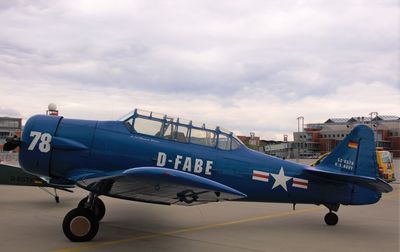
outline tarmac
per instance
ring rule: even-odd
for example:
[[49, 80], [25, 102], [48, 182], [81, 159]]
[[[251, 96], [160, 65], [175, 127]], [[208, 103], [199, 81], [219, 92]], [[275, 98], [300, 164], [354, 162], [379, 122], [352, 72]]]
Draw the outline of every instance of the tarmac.
[[[72, 243], [64, 236], [61, 226], [66, 213], [77, 206], [79, 200], [86, 196], [86, 192], [77, 188], [74, 193], [60, 192], [60, 204], [55, 203], [52, 197], [37, 188], [8, 186], [0, 186], [0, 252], [15, 251], [142, 251], [256, 251], [399, 251], [400, 184], [395, 182], [391, 193], [385, 194], [377, 204], [364, 206], [341, 206], [338, 213], [340, 222], [335, 226], [327, 226], [323, 219], [328, 210], [324, 207], [311, 205], [297, 205], [294, 212], [291, 204], [223, 202], [190, 207], [176, 206], [163, 206], [120, 200], [102, 196], [107, 208], [107, 213], [100, 226], [99, 232], [93, 241], [85, 243]], [[399, 160], [396, 160], [396, 167], [399, 167]]]

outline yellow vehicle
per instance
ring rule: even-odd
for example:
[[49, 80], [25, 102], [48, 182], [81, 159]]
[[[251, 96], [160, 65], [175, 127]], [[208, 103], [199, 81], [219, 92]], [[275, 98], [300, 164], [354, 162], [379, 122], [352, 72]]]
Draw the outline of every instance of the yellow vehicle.
[[310, 166], [314, 167], [320, 164], [324, 158], [330, 154], [330, 152], [326, 152], [328, 153], [325, 153], [319, 156], [317, 160], [310, 165]]
[[394, 170], [394, 166], [390, 152], [382, 150], [377, 150], [376, 152], [377, 156], [377, 160], [379, 168], [379, 175], [380, 177], [388, 182], [394, 181], [395, 179]]
[[[383, 179], [388, 182], [391, 182], [395, 180], [394, 169], [394, 165], [392, 159], [392, 157], [389, 151], [386, 151], [377, 149], [376, 153], [378, 166], [379, 168], [379, 177]], [[315, 162], [310, 165], [312, 166], [316, 166], [321, 163], [321, 162], [325, 157], [329, 155], [329, 151], [328, 153], [325, 153], [318, 158]]]

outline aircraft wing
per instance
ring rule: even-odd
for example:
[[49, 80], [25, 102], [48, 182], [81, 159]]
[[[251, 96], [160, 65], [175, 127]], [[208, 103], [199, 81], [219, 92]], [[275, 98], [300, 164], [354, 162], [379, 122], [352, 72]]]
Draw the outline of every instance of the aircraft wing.
[[79, 174], [71, 175], [69, 179], [74, 180], [81, 187], [99, 194], [124, 199], [144, 202], [171, 205], [169, 204], [189, 205], [193, 205], [226, 200], [233, 200], [246, 197], [246, 195], [230, 187], [203, 177], [188, 173], [176, 170], [156, 167], [141, 167], [107, 173], [92, 171], [77, 171]]

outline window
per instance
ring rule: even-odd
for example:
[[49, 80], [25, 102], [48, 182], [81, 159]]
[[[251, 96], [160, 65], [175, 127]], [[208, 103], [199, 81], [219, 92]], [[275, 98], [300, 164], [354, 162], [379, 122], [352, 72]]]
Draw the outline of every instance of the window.
[[175, 139], [176, 128], [177, 126], [171, 122], [168, 122], [164, 124], [163, 137], [167, 139], [171, 139], [169, 140]]
[[192, 128], [191, 130], [190, 141], [192, 143], [208, 146], [213, 147], [215, 147], [216, 143], [216, 136], [213, 132], [199, 129]]
[[0, 132], [0, 139], [5, 139], [11, 135], [9, 132]]
[[180, 142], [186, 142], [184, 143], [188, 142], [188, 128], [187, 126], [179, 125], [178, 125], [176, 133], [176, 140]]
[[240, 147], [241, 144], [240, 143], [236, 138], [232, 138], [232, 144], [231, 149], [234, 150]]
[[129, 129], [132, 129], [133, 123], [133, 117], [130, 118], [126, 120], [125, 119], [125, 123]]
[[381, 152], [382, 162], [388, 164], [386, 163], [390, 163], [392, 162], [390, 153], [386, 151], [382, 151], [384, 152]]
[[139, 133], [148, 135], [153, 136], [160, 136], [161, 134], [162, 126], [162, 122], [160, 121], [152, 120], [138, 117], [138, 118], [135, 119], [134, 124], [134, 130]]
[[231, 148], [231, 138], [228, 136], [224, 134], [219, 134], [218, 143], [218, 148], [224, 150], [230, 150]]
[[7, 128], [19, 128], [19, 122], [15, 120], [1, 120], [0, 123], [0, 127]]

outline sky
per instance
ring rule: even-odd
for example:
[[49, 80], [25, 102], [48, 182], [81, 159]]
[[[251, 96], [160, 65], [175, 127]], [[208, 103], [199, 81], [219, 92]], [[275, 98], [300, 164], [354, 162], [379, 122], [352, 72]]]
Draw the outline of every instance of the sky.
[[126, 1], [117, 0], [45, 1], [0, 0], [0, 116], [18, 116], [25, 120], [35, 114], [44, 113], [49, 103], [56, 103], [61, 115], [71, 118], [105, 120], [116, 119], [136, 108], [154, 111], [223, 127], [241, 135], [253, 132], [265, 139], [283, 140], [283, 135], [297, 131], [297, 117], [303, 116], [306, 124], [324, 122], [329, 118], [367, 116], [371, 112], [377, 112], [381, 115], [400, 115], [400, 0], [377, 1], [373, 0], [319, 1], [210, 0], [154, 1], [148, 0]]

